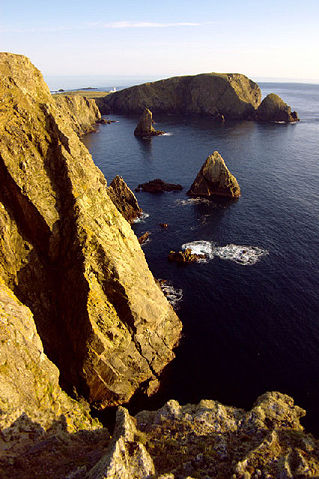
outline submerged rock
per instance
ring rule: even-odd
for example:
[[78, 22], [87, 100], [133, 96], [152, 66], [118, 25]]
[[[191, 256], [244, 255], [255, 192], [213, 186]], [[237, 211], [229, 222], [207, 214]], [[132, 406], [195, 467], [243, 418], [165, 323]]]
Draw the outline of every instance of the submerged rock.
[[145, 137], [158, 136], [164, 134], [164, 132], [159, 130], [155, 130], [153, 126], [152, 113], [148, 108], [145, 108], [134, 131], [134, 135], [140, 137]]
[[123, 178], [117, 175], [112, 181], [110, 185], [107, 189], [109, 195], [114, 204], [123, 216], [129, 223], [133, 223], [136, 218], [140, 217], [143, 211], [139, 206], [138, 202], [134, 194], [124, 181]]
[[[156, 379], [165, 366], [174, 356], [173, 349], [180, 337], [181, 324], [173, 309], [157, 286], [146, 262], [144, 254], [129, 224], [117, 210], [107, 192], [106, 181], [100, 170], [95, 166], [90, 154], [73, 129], [73, 124], [57, 105], [39, 71], [24, 56], [2, 53], [0, 57], [0, 96], [2, 100], [0, 112], [0, 259], [0, 275], [5, 286], [31, 311], [46, 354], [60, 369], [62, 385], [85, 396], [89, 402], [100, 408], [128, 401], [140, 385]], [[32, 381], [37, 382], [37, 368], [31, 374]], [[30, 394], [30, 408], [37, 407]], [[57, 400], [56, 409], [60, 407]]]
[[139, 186], [134, 190], [137, 192], [143, 191], [144, 192], [154, 193], [158, 193], [166, 191], [168, 192], [173, 191], [179, 191], [183, 189], [183, 187], [179, 184], [173, 184], [167, 183], [160, 179], [155, 179], [145, 183], [137, 185]]
[[256, 119], [260, 121], [269, 122], [294, 122], [299, 121], [298, 115], [296, 111], [292, 112], [291, 107], [286, 104], [278, 95], [272, 93], [266, 96], [258, 108], [256, 112]]
[[238, 198], [240, 195], [240, 188], [236, 179], [229, 171], [223, 159], [219, 153], [216, 151], [207, 158], [196, 178], [187, 194], [196, 197], [205, 197], [210, 198], [214, 196], [220, 196], [234, 198]]

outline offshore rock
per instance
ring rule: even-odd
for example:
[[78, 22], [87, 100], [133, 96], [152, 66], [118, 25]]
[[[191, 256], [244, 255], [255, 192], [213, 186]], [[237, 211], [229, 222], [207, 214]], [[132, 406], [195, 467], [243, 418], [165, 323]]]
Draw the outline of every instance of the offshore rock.
[[133, 223], [135, 219], [141, 216], [142, 210], [139, 206], [138, 202], [134, 194], [124, 181], [123, 178], [117, 175], [112, 181], [110, 185], [107, 190], [110, 197], [114, 204], [118, 210], [129, 223]]
[[155, 130], [153, 126], [152, 113], [148, 108], [145, 108], [134, 131], [134, 135], [140, 137], [145, 137], [158, 136], [164, 134], [164, 132]]
[[173, 309], [157, 286], [136, 237], [128, 223], [118, 211], [109, 197], [104, 176], [94, 164], [88, 151], [74, 131], [68, 117], [64, 116], [54, 100], [39, 71], [24, 56], [2, 53], [0, 57], [0, 96], [1, 100], [0, 119], [0, 274], [4, 283], [31, 311], [46, 354], [60, 369], [62, 384], [70, 390], [74, 388], [99, 408], [128, 401], [139, 386], [155, 379], [174, 356], [173, 349], [179, 340], [181, 324]]
[[143, 191], [144, 192], [154, 193], [158, 193], [166, 191], [168, 192], [173, 191], [179, 191], [183, 189], [183, 187], [179, 184], [173, 184], [167, 183], [160, 179], [155, 179], [145, 183], [137, 185], [139, 186], [134, 190], [137, 192]]
[[216, 196], [220, 196], [234, 198], [238, 198], [240, 195], [240, 188], [236, 179], [229, 171], [223, 159], [219, 153], [216, 151], [207, 158], [196, 178], [187, 194], [196, 197], [205, 197], [210, 198]]
[[106, 108], [115, 113], [127, 113], [132, 112], [139, 113], [144, 110], [145, 105], [154, 112], [185, 114], [195, 114], [206, 115], [218, 119], [252, 119], [256, 109], [259, 105], [261, 100], [261, 91], [257, 84], [242, 74], [229, 74], [207, 73], [193, 76], [181, 76], [144, 84], [125, 89], [107, 96], [101, 99]]
[[70, 125], [75, 132], [80, 136], [96, 130], [96, 123], [101, 122], [101, 114], [95, 102], [95, 100], [86, 98], [79, 95], [72, 95], [68, 96], [58, 95], [54, 95], [53, 97], [60, 112], [61, 116], [64, 120], [67, 118]]
[[258, 108], [256, 112], [256, 118], [258, 121], [269, 122], [295, 122], [299, 120], [298, 116], [296, 111], [292, 112], [291, 107], [286, 104], [278, 95], [272, 93], [266, 96]]
[[176, 252], [171, 250], [168, 256], [168, 260], [171, 262], [184, 263], [191, 263], [196, 262], [207, 259], [206, 255], [204, 254], [200, 254], [192, 253], [190, 248], [188, 248], [184, 251], [180, 251]]
[[148, 239], [151, 233], [148, 231], [146, 232], [138, 238], [138, 240], [141, 245], [145, 243]]

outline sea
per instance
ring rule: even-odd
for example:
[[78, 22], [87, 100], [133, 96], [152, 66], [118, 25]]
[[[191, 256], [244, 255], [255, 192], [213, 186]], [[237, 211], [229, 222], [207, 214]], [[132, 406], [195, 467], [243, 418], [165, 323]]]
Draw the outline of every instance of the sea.
[[[257, 397], [267, 391], [279, 391], [292, 396], [308, 413], [302, 422], [309, 431], [319, 435], [319, 120], [319, 85], [295, 83], [260, 83], [263, 97], [274, 91], [297, 111], [301, 120], [294, 124], [264, 124], [247, 121], [227, 121], [221, 125], [207, 118], [169, 115], [154, 115], [155, 128], [166, 131], [165, 135], [146, 140], [135, 139], [133, 132], [138, 119], [137, 115], [109, 115], [115, 123], [99, 126], [98, 132], [87, 135], [83, 140], [91, 153], [95, 162], [110, 183], [116, 175], [121, 175], [133, 191], [139, 184], [157, 178], [184, 186], [182, 191], [157, 194], [135, 193], [144, 213], [143, 217], [132, 226], [137, 236], [150, 231], [149, 241], [142, 247], [154, 277], [166, 280], [165, 291], [183, 323], [183, 334], [174, 359], [164, 370], [160, 391], [150, 400], [137, 395], [129, 405], [131, 411], [157, 408], [172, 397], [182, 403], [195, 403], [204, 398], [247, 409], [252, 407]], [[186, 194], [207, 156], [216, 150], [222, 155], [230, 171], [238, 180], [242, 194], [238, 201], [191, 199]], [[207, 260], [194, 264], [180, 265], [167, 261], [170, 250], [179, 250], [187, 248], [207, 254]], [[160, 223], [168, 223], [168, 229], [161, 228]]]

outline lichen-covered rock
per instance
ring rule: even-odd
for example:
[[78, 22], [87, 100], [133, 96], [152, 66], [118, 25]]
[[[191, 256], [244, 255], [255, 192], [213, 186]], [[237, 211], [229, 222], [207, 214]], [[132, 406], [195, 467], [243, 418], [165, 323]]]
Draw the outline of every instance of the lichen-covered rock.
[[299, 120], [297, 113], [291, 111], [291, 107], [286, 104], [278, 95], [272, 93], [267, 95], [261, 103], [256, 112], [256, 119], [260, 121], [269, 122], [295, 122]]
[[261, 100], [261, 91], [257, 84], [241, 74], [228, 74], [208, 73], [192, 76], [181, 76], [135, 86], [113, 93], [102, 99], [103, 104], [113, 112], [122, 113], [134, 112], [141, 113], [144, 109], [145, 105], [154, 112], [208, 115], [217, 119], [251, 119]]
[[299, 419], [305, 414], [304, 410], [295, 405], [292, 397], [276, 392], [265, 394], [259, 398], [251, 410], [247, 412], [241, 409], [223, 405], [214, 400], [203, 400], [197, 405], [188, 404], [182, 407], [177, 401], [171, 400], [157, 411], [143, 411], [137, 414], [137, 430], [143, 434], [143, 442], [151, 456], [155, 466], [157, 476], [183, 478], [189, 477], [200, 478], [209, 477], [218, 479], [231, 478], [278, 478], [289, 477], [293, 478], [318, 477], [319, 469], [319, 441], [304, 432]]
[[207, 158], [191, 187], [187, 194], [191, 196], [205, 197], [210, 198], [216, 196], [221, 196], [233, 198], [238, 198], [240, 195], [240, 188], [236, 179], [229, 171], [223, 159], [219, 153], [216, 151]]
[[155, 379], [174, 356], [173, 349], [180, 336], [181, 324], [174, 311], [155, 283], [137, 239], [128, 223], [118, 211], [108, 195], [104, 176], [94, 164], [89, 153], [74, 131], [67, 117], [62, 114], [38, 70], [24, 56], [2, 53], [0, 57], [0, 96], [1, 100], [0, 119], [0, 273], [5, 283], [32, 312], [46, 354], [60, 368], [62, 384], [70, 389], [74, 388], [99, 408], [128, 401], [140, 384]]
[[142, 215], [142, 210], [139, 206], [138, 202], [134, 194], [124, 181], [123, 178], [117, 175], [112, 181], [110, 185], [107, 190], [110, 197], [114, 204], [118, 210], [129, 223], [133, 223], [135, 219]]
[[94, 99], [88, 99], [79, 95], [54, 95], [53, 97], [64, 121], [67, 117], [69, 123], [74, 131], [80, 136], [95, 130], [96, 124], [101, 121], [101, 114], [96, 104]]
[[155, 130], [153, 126], [152, 112], [147, 108], [145, 108], [142, 114], [134, 131], [134, 135], [138, 137], [147, 137], [158, 136], [164, 134], [164, 132], [159, 130]]
[[125, 408], [120, 407], [117, 412], [116, 419], [116, 425], [112, 441], [106, 454], [87, 475], [86, 479], [149, 479], [155, 475], [155, 468], [152, 460], [144, 445], [138, 439], [138, 432], [135, 426], [135, 420], [129, 414]]

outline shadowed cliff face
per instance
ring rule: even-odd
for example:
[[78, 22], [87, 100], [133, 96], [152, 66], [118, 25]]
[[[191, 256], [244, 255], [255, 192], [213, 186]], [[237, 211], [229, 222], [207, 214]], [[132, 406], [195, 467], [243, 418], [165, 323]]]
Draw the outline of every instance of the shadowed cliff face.
[[128, 400], [140, 384], [154, 379], [174, 356], [172, 350], [179, 338], [181, 325], [173, 310], [156, 284], [147, 266], [144, 255], [131, 228], [114, 206], [107, 193], [105, 179], [93, 162], [87, 150], [73, 130], [69, 119], [55, 103], [39, 72], [25, 57], [9, 54], [0, 54], [0, 71], [2, 80], [0, 88], [1, 105], [0, 110], [0, 169], [1, 173], [0, 198], [0, 275], [21, 301], [31, 309], [46, 352], [59, 368], [64, 386], [77, 388], [92, 402], [101, 407], [117, 404]]
[[113, 93], [102, 99], [99, 105], [101, 111], [108, 109], [116, 113], [141, 112], [146, 107], [155, 112], [165, 112], [188, 114], [201, 114], [219, 118], [223, 115], [227, 119], [249, 119], [253, 117], [255, 110], [261, 102], [261, 91], [257, 84], [240, 74], [221, 74], [211, 73], [191, 76], [176, 77], [132, 87]]

